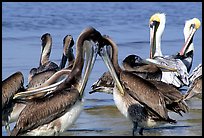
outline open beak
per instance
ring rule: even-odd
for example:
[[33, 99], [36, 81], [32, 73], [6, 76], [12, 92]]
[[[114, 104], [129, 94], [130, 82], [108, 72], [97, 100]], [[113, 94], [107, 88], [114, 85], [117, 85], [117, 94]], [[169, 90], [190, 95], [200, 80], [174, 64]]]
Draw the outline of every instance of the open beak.
[[98, 44], [97, 44], [92, 41], [89, 42], [91, 43], [84, 45], [85, 49], [84, 53], [85, 52], [86, 59], [86, 63], [84, 71], [84, 74], [81, 86], [79, 89], [79, 92], [81, 96], [82, 96], [86, 85], [90, 74], [92, 70], [97, 56], [98, 50]]
[[186, 41], [183, 47], [180, 52], [180, 55], [184, 55], [188, 49], [188, 48], [190, 45], [191, 40], [192, 40], [195, 33], [197, 29], [193, 27], [191, 33], [190, 32], [189, 36]]
[[113, 81], [114, 79], [116, 85], [118, 89], [121, 93], [123, 95], [124, 95], [124, 91], [122, 86], [119, 80], [115, 70], [111, 61], [110, 60], [109, 53], [108, 55], [108, 50], [107, 46], [105, 46], [101, 48], [100, 51], [100, 55], [102, 58], [108, 69], [110, 73], [113, 78]]

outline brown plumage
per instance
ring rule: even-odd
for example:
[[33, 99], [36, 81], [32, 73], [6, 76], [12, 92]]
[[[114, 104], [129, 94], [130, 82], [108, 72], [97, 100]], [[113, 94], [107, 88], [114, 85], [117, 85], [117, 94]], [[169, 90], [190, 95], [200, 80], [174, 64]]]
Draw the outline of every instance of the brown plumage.
[[198, 77], [193, 81], [188, 89], [186, 94], [185, 95], [185, 100], [188, 100], [192, 98], [193, 97], [197, 97], [201, 99], [202, 99], [202, 75]]
[[[146, 127], [153, 127], [160, 122], [164, 122], [175, 123], [176, 121], [168, 117], [168, 108], [174, 112], [175, 107], [177, 114], [181, 109], [176, 108], [178, 103], [176, 105], [171, 103], [179, 101], [183, 99], [176, 99], [179, 97], [176, 97], [178, 93], [176, 92], [172, 95], [170, 95], [170, 91], [166, 92], [158, 85], [167, 85], [159, 82], [154, 83], [139, 76], [132, 72], [121, 69], [118, 63], [118, 51], [117, 46], [113, 40], [107, 36], [103, 36], [103, 41], [100, 46], [101, 46], [100, 55], [103, 59], [107, 66], [115, 82], [115, 85], [113, 91], [113, 97], [116, 105], [122, 114], [128, 118], [133, 121], [133, 135], [138, 126], [142, 127], [138, 133], [143, 134], [143, 129]], [[105, 50], [105, 45], [110, 45], [112, 48], [113, 54], [112, 63], [108, 58], [107, 53]], [[186, 108], [187, 110], [187, 105], [182, 105]], [[172, 105], [169, 107], [167, 106]]]
[[[17, 135], [26, 133], [29, 129], [30, 130], [34, 129], [41, 125], [49, 123], [58, 118], [67, 112], [72, 105], [75, 104], [76, 101], [79, 100], [79, 93], [76, 89], [72, 89], [68, 88], [61, 91], [56, 91], [54, 95], [49, 97], [49, 96], [43, 99], [37, 99], [32, 102], [27, 104], [23, 111], [21, 113], [18, 119], [17, 124], [13, 130], [11, 134], [12, 135]], [[47, 106], [50, 105], [49, 107]], [[53, 104], [54, 102], [54, 106]]]
[[14, 95], [24, 88], [23, 86], [24, 82], [24, 78], [22, 73], [21, 72], [17, 72], [13, 74], [4, 80], [2, 82], [2, 110], [6, 109], [5, 107], [7, 106], [12, 99]]
[[[101, 36], [99, 32], [93, 28], [89, 27], [82, 31], [78, 38], [76, 46], [76, 58], [74, 64], [70, 73], [65, 81], [64, 81], [53, 90], [53, 92], [39, 99], [33, 99], [33, 101], [26, 105], [26, 107], [21, 113], [11, 134], [12, 136], [28, 134], [35, 135], [42, 135], [42, 133], [46, 133], [43, 135], [55, 135], [68, 129], [71, 125], [77, 118], [82, 110], [83, 101], [82, 100], [83, 94], [89, 74], [94, 62], [91, 61], [96, 59], [94, 58], [90, 58], [95, 56], [96, 52], [94, 51], [92, 47], [87, 47], [92, 49], [92, 54], [89, 54], [89, 50], [85, 51], [85, 53], [90, 56], [86, 58], [91, 60], [86, 64], [88, 64], [85, 69], [85, 73], [82, 78], [82, 70], [84, 65], [84, 46], [85, 48], [84, 42], [85, 40], [96, 42]], [[57, 80], [62, 74], [57, 76], [53, 79]], [[68, 67], [64, 69], [66, 71]], [[57, 72], [61, 72], [62, 70]]]
[[[149, 64], [145, 63], [144, 62], [142, 58], [136, 55], [129, 55], [123, 60], [122, 64], [124, 69], [130, 71], [139, 76], [145, 79], [151, 80], [155, 80], [160, 81], [162, 76], [162, 72], [160, 68], [153, 64]], [[92, 91], [88, 93], [91, 93], [89, 94], [96, 92], [103, 92], [112, 94], [113, 86], [113, 80], [109, 72], [106, 72], [98, 79], [99, 80], [92, 85]], [[110, 52], [109, 50], [108, 52]]]
[[22, 73], [21, 72], [17, 72], [13, 74], [9, 76], [9, 77], [2, 81], [2, 125], [5, 125], [5, 128], [9, 135], [10, 133], [9, 120], [9, 116], [10, 116], [15, 104], [15, 101], [13, 100], [13, 96], [20, 91], [24, 90], [24, 85], [23, 87], [24, 82], [24, 78]]

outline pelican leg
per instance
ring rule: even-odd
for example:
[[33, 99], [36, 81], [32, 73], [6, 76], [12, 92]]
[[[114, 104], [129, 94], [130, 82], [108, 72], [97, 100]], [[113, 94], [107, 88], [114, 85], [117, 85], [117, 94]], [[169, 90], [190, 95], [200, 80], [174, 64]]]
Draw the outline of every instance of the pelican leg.
[[134, 134], [137, 129], [138, 123], [137, 122], [133, 122], [133, 123], [132, 136], [136, 136]]
[[143, 135], [143, 132], [144, 128], [142, 128], [139, 130], [139, 134], [142, 135]]

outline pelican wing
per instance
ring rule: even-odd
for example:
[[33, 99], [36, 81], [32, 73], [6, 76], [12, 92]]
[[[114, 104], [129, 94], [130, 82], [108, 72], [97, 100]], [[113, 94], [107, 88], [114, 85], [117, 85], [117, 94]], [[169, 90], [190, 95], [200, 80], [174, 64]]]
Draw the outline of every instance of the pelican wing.
[[140, 103], [145, 106], [156, 114], [165, 119], [168, 119], [167, 108], [166, 110], [164, 98], [162, 94], [160, 92], [153, 84], [146, 80], [142, 78], [127, 71], [123, 71], [120, 75], [121, 83], [122, 81], [123, 85], [127, 91], [128, 94], [135, 99]]
[[2, 108], [3, 110], [5, 106], [9, 104], [8, 103], [18, 91], [22, 88], [23, 88], [24, 78], [23, 79], [23, 74], [21, 72], [17, 72], [13, 74], [6, 79], [2, 81]]
[[58, 92], [57, 92], [52, 96], [41, 99], [38, 99], [28, 104], [19, 116], [17, 123], [12, 132], [12, 135], [17, 135], [25, 133], [30, 130], [32, 130], [38, 127], [39, 126], [49, 123], [54, 120], [60, 117], [68, 111], [73, 104], [75, 104], [79, 97], [79, 93], [76, 89], [72, 89], [68, 88]]
[[157, 87], [164, 96], [165, 104], [166, 102], [166, 107], [170, 110], [175, 112], [182, 116], [183, 115], [179, 112], [181, 111], [185, 113], [188, 112], [189, 109], [186, 103], [183, 99], [184, 99], [184, 97], [179, 90], [178, 90], [172, 85], [170, 85], [160, 81], [156, 81], [152, 80], [150, 82]]

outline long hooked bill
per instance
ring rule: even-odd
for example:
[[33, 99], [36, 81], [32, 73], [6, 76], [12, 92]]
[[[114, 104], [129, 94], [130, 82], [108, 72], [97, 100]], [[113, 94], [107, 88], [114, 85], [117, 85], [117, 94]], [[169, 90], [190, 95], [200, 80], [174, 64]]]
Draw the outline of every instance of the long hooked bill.
[[158, 63], [153, 59], [145, 59], [147, 60], [143, 60], [142, 62], [148, 64], [152, 64], [162, 69], [162, 71], [169, 72], [178, 72], [178, 69], [169, 67], [164, 65], [162, 65]]
[[56, 89], [56, 87], [62, 83], [66, 80], [67, 76], [65, 77], [60, 81], [56, 83], [52, 84], [48, 86], [43, 87], [30, 90], [24, 92], [20, 92], [14, 95], [13, 99], [23, 99], [21, 100], [31, 99], [36, 96], [37, 98], [39, 94], [44, 94], [44, 96], [52, 92]]
[[194, 29], [193, 27], [192, 31], [186, 41], [181, 51], [180, 50], [180, 55], [184, 55], [189, 46], [190, 41], [194, 35], [196, 31], [195, 27]]
[[82, 81], [81, 86], [79, 89], [79, 92], [82, 97], [83, 95], [83, 93], [88, 80], [90, 74], [92, 70], [97, 56], [98, 50], [98, 44], [97, 44], [92, 41], [90, 41], [90, 43], [83, 46], [85, 46], [86, 62], [84, 74]]
[[113, 80], [114, 80], [116, 85], [118, 89], [121, 93], [123, 95], [124, 95], [124, 91], [122, 86], [119, 80], [115, 70], [113, 66], [111, 60], [110, 62], [110, 58], [108, 54], [108, 50], [107, 46], [103, 46], [105, 47], [102, 47], [100, 51], [100, 55], [102, 58], [108, 69], [110, 73], [113, 78]]

